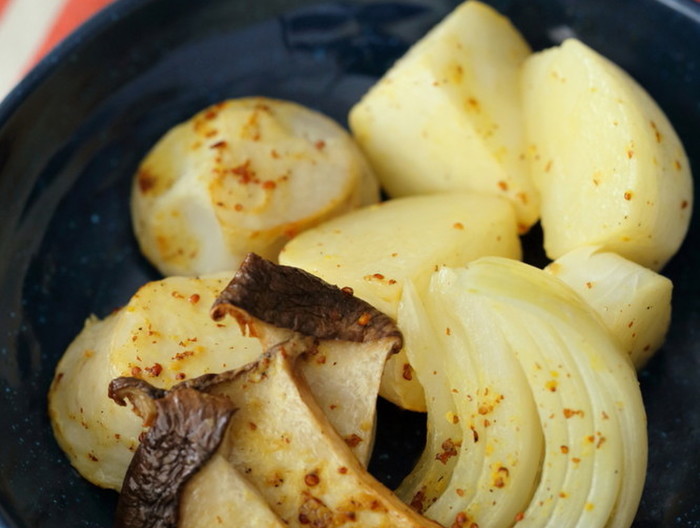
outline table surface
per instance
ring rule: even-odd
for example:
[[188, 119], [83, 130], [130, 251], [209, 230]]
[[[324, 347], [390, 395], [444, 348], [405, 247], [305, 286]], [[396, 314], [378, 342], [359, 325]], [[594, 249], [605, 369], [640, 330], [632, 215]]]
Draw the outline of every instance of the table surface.
[[115, 0], [0, 0], [0, 100], [6, 95], [32, 66], [74, 29], [102, 8]]

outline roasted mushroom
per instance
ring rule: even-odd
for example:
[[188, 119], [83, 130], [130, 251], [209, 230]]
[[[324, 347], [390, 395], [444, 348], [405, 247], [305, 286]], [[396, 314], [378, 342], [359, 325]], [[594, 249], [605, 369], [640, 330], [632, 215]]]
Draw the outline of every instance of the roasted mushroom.
[[[431, 527], [436, 525], [415, 512], [370, 475], [352, 451], [350, 442], [334, 427], [305, 379], [308, 364], [329, 365], [328, 358], [337, 353], [360, 363], [374, 362], [382, 366], [388, 355], [401, 347], [402, 337], [390, 319], [362, 301], [298, 269], [275, 265], [251, 254], [212, 309], [213, 318], [234, 315], [239, 323], [267, 344], [280, 339], [256, 361], [238, 369], [185, 381], [163, 395], [139, 382], [123, 377], [112, 382], [112, 393], [122, 404], [124, 398], [135, 401], [137, 410], [143, 398], [167, 398], [182, 391], [202, 393], [201, 405], [224, 398], [237, 411], [230, 416], [223, 440], [204, 459], [226, 464], [249, 482], [286, 526], [340, 526], [350, 523], [359, 526]], [[151, 465], [148, 457], [136, 456], [128, 472], [119, 506], [119, 519], [148, 518], [156, 503], [146, 491], [133, 494], [128, 482], [142, 482]], [[187, 486], [180, 485], [179, 492], [168, 491], [170, 496], [179, 497], [177, 503], [169, 502], [171, 524], [161, 526], [178, 526], [178, 515], [192, 499]], [[236, 526], [259, 526], [248, 521], [247, 503], [240, 502]], [[377, 396], [381, 372], [379, 367], [371, 384], [372, 409]], [[150, 428], [139, 452], [155, 444], [151, 437], [160, 431]], [[170, 459], [182, 455], [180, 447], [168, 446], [176, 452], [164, 451], [158, 456]], [[222, 507], [215, 493], [197, 499], [206, 503], [213, 501]], [[201, 425], [208, 433], [212, 424]], [[132, 511], [138, 512], [138, 516], [126, 515]], [[350, 377], [347, 370], [342, 370], [344, 377]]]

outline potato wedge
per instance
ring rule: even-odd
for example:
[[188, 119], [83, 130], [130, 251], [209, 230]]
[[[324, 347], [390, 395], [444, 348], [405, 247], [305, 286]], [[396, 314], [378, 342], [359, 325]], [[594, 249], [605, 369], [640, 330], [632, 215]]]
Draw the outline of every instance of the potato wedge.
[[[395, 319], [403, 286], [408, 279], [414, 282], [419, 290], [426, 288], [432, 272], [440, 265], [461, 266], [478, 257], [492, 255], [517, 259], [522, 256], [513, 209], [506, 199], [469, 193], [440, 193], [394, 199], [358, 210], [325, 223], [299, 235], [284, 247], [279, 258], [281, 263], [302, 268], [332, 284], [351, 288], [355, 294]], [[413, 377], [404, 350], [388, 360], [382, 384], [382, 396], [408, 409], [424, 411], [425, 407], [421, 386]]]
[[530, 53], [530, 47], [507, 19], [485, 4], [471, 0], [460, 5], [408, 51], [352, 109], [349, 115], [349, 123], [354, 136], [373, 166], [382, 185], [391, 197], [444, 191], [467, 190], [507, 197], [513, 203], [521, 232], [526, 231], [539, 217], [538, 198], [529, 175], [525, 154], [524, 130], [518, 83], [520, 66]]
[[555, 259], [580, 246], [598, 245], [654, 270], [660, 270], [679, 248], [689, 226], [693, 197], [690, 166], [680, 140], [663, 112], [653, 100], [629, 75], [580, 41], [569, 39], [560, 46], [533, 55], [525, 62], [522, 83], [526, 129], [531, 151], [532, 176], [541, 196], [541, 210], [545, 249], [550, 258]]
[[132, 193], [132, 214], [134, 230], [144, 255], [165, 275], [195, 275], [235, 269], [249, 251], [274, 259], [284, 243], [301, 230], [331, 217], [378, 200], [377, 183], [364, 158], [346, 131], [328, 117], [295, 103], [266, 98], [251, 97], [225, 101], [202, 111], [163, 136], [143, 160], [134, 178]]
[[572, 250], [548, 265], [545, 269], [563, 281], [583, 297], [586, 301], [599, 315], [612, 334], [617, 338], [637, 369], [641, 369], [663, 343], [671, 321], [671, 303], [673, 284], [669, 279], [615, 253], [604, 251], [597, 247], [588, 246]]

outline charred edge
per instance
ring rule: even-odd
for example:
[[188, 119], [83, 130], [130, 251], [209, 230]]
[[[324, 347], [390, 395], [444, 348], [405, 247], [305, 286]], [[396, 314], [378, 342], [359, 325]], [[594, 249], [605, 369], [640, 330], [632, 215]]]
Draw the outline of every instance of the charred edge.
[[392, 319], [361, 299], [298, 268], [274, 264], [250, 252], [228, 286], [221, 293], [212, 306], [211, 315], [216, 321], [229, 314], [240, 318], [237, 311], [242, 310], [261, 321], [278, 327], [291, 329], [302, 334], [324, 340], [341, 340], [357, 342], [366, 342], [390, 337], [395, 339], [394, 351], [399, 351], [402, 343], [402, 335]]
[[[143, 436], [126, 474], [117, 507], [115, 528], [140, 528], [146, 526], [154, 528], [176, 528], [178, 524], [181, 495], [186, 483], [210, 458], [219, 447], [234, 411], [232, 403], [225, 397], [206, 394], [187, 388], [167, 392], [162, 398], [154, 400], [156, 415], [152, 426]], [[154, 392], [147, 390], [143, 397], [149, 397]]]

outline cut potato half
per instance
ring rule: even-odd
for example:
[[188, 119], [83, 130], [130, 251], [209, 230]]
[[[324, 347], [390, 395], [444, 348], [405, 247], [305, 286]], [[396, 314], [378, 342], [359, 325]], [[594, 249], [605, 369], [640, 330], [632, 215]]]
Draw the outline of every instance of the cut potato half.
[[662, 268], [678, 249], [686, 233], [690, 220], [693, 196], [690, 166], [680, 140], [663, 112], [653, 100], [629, 75], [580, 41], [569, 39], [558, 47], [535, 54], [526, 61], [523, 72], [523, 99], [533, 178], [541, 196], [541, 212], [545, 247], [548, 257], [555, 259], [580, 246], [597, 244], [654, 270]]
[[[351, 288], [356, 295], [395, 319], [404, 284], [410, 279], [418, 289], [426, 289], [431, 274], [439, 265], [460, 266], [482, 256], [489, 255], [520, 259], [521, 249], [513, 209], [507, 200], [494, 196], [465, 193], [441, 193], [394, 199], [358, 210], [320, 225], [301, 234], [287, 244], [280, 254], [280, 263], [301, 268], [335, 285]], [[382, 396], [405, 408], [424, 411], [425, 405], [421, 386], [413, 376], [404, 350], [387, 361], [381, 392]]]
[[524, 130], [518, 83], [521, 64], [530, 54], [530, 47], [507, 19], [485, 4], [471, 0], [459, 6], [406, 53], [350, 111], [349, 122], [353, 134], [370, 161], [386, 191], [393, 197], [431, 192], [467, 190], [507, 197], [514, 204], [521, 233], [527, 230], [539, 217], [538, 197], [531, 182], [525, 157]]
[[545, 269], [563, 281], [583, 297], [597, 313], [631, 358], [636, 368], [641, 368], [663, 343], [670, 324], [673, 283], [666, 277], [613, 253], [588, 246], [571, 251], [550, 264]]
[[133, 226], [143, 254], [165, 275], [195, 275], [235, 269], [249, 251], [274, 259], [283, 244], [297, 233], [328, 218], [378, 200], [378, 186], [364, 158], [347, 131], [326, 116], [295, 103], [260, 97], [251, 97], [225, 101], [202, 111], [187, 121], [173, 128], [155, 145], [142, 162], [134, 178], [132, 197]]
[[70, 345], [59, 362], [49, 394], [49, 410], [55, 437], [75, 468], [88, 480], [99, 486], [119, 490], [143, 429], [140, 421], [129, 409], [117, 406], [108, 396], [108, 385], [113, 378], [121, 376], [136, 376], [164, 389], [184, 379], [234, 368], [254, 360], [263, 351], [258, 341], [243, 335], [238, 325], [231, 321], [216, 323], [209, 318], [209, 308], [230, 278], [230, 274], [217, 274], [200, 278], [173, 277], [148, 283], [139, 289], [124, 307], [100, 321], [93, 317]]

